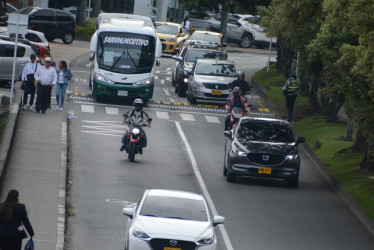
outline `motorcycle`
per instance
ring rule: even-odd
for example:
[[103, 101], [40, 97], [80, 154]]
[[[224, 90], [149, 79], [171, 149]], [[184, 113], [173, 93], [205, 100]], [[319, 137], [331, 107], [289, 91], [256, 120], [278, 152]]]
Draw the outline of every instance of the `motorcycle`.
[[243, 116], [247, 115], [247, 112], [241, 108], [235, 107], [231, 109], [230, 116], [230, 121], [229, 128], [230, 130], [234, 129], [235, 126], [239, 119]]
[[[147, 125], [142, 122], [142, 124], [135, 124], [130, 121], [127, 124], [130, 130], [127, 134], [126, 141], [126, 147], [125, 149], [128, 154], [128, 158], [132, 163], [135, 159], [135, 155], [141, 152], [142, 148], [140, 146], [142, 145], [143, 141], [144, 132], [142, 127], [146, 127]], [[153, 118], [149, 118], [148, 120], [147, 118], [147, 122], [151, 122]], [[128, 115], [125, 114], [124, 117], [128, 119]]]

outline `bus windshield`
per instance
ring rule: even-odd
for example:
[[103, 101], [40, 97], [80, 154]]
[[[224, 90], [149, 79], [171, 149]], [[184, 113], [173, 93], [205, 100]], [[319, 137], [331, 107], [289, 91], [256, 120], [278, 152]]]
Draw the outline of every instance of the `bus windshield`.
[[113, 72], [130, 74], [145, 73], [151, 72], [155, 61], [155, 45], [156, 39], [151, 36], [140, 34], [127, 33], [109, 32], [101, 32], [98, 37], [97, 60], [99, 68]]

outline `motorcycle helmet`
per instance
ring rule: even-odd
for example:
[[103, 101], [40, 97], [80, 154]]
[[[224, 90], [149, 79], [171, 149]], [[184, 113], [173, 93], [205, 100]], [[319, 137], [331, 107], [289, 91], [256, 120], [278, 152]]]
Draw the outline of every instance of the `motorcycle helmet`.
[[233, 89], [233, 93], [234, 97], [239, 97], [241, 95], [241, 91], [240, 87], [236, 87]]
[[289, 75], [290, 78], [295, 78], [296, 80], [297, 76], [295, 72], [290, 72]]
[[238, 80], [240, 76], [242, 76], [244, 81], [245, 77], [245, 75], [243, 71], [239, 71], [238, 70], [237, 75]]
[[140, 111], [142, 110], [143, 106], [143, 100], [141, 99], [135, 99], [133, 103], [133, 105], [135, 109], [135, 111], [139, 112]]

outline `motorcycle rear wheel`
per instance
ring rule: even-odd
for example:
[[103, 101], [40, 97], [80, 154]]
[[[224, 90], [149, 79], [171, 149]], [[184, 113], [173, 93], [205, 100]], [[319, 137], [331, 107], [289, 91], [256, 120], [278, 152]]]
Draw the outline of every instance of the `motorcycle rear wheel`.
[[138, 146], [136, 142], [135, 144], [134, 142], [130, 144], [129, 150], [128, 157], [131, 162], [133, 162], [135, 158], [135, 154], [137, 153]]

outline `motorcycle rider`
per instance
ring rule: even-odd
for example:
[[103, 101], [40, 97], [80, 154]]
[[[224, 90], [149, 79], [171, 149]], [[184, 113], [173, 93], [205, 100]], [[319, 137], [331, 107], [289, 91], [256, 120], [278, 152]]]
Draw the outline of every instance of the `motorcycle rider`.
[[247, 115], [250, 111], [250, 108], [247, 102], [247, 98], [243, 96], [242, 95], [240, 87], [234, 87], [233, 92], [233, 96], [229, 98], [227, 103], [225, 106], [226, 109], [228, 114], [226, 117], [225, 122], [225, 131], [228, 130], [229, 130], [230, 120], [230, 116], [231, 110], [235, 107], [242, 108], [246, 113]]
[[230, 87], [229, 91], [232, 92], [235, 87], [239, 87], [242, 91], [242, 96], [245, 96], [245, 94], [249, 94], [251, 89], [254, 86], [249, 86], [248, 82], [245, 81], [245, 75], [243, 71], [238, 71], [237, 74], [237, 79], [230, 83]]
[[[150, 128], [151, 126], [151, 119], [149, 115], [144, 111], [142, 110], [143, 108], [143, 100], [141, 99], [135, 99], [133, 103], [133, 108], [123, 115], [123, 123], [126, 123], [129, 118], [129, 128], [131, 131], [131, 124], [137, 124], [142, 125], [146, 123], [147, 123], [147, 127]], [[142, 154], [142, 149], [146, 147], [147, 145], [147, 139], [145, 131], [142, 128], [141, 134], [142, 132], [142, 143], [139, 148], [139, 153]], [[126, 148], [127, 138], [129, 131], [127, 129], [122, 137], [122, 145], [120, 149], [120, 151], [122, 151]]]

